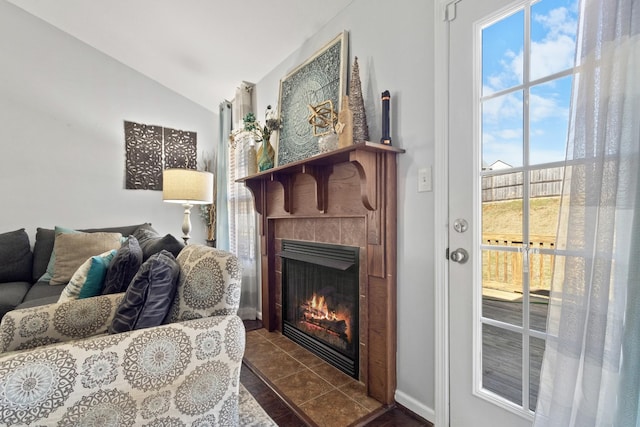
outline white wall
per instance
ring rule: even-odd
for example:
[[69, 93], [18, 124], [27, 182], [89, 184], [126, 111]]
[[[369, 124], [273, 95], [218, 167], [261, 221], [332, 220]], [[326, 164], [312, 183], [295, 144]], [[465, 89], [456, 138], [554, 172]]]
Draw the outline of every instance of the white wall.
[[[115, 226], [150, 221], [161, 232], [180, 236], [181, 206], [162, 204], [160, 191], [124, 190], [124, 148], [123, 121], [127, 120], [197, 131], [199, 157], [203, 149], [211, 151], [218, 132], [217, 115], [183, 98], [118, 62], [7, 3], [0, 1], [0, 233], [23, 227], [33, 236], [37, 226], [52, 228], [55, 224], [73, 227]], [[392, 97], [392, 143], [408, 152], [399, 156], [398, 221], [398, 310], [397, 401], [427, 419], [434, 421], [434, 250], [434, 193], [417, 193], [417, 169], [424, 166], [434, 166], [434, 118], [433, 3], [429, 1], [356, 0], [310, 40], [301, 41], [301, 46], [257, 84], [257, 110], [259, 120], [267, 104], [277, 105], [280, 79], [342, 31], [349, 30], [350, 58], [358, 57], [371, 140], [380, 139], [380, 93], [389, 89]], [[194, 240], [204, 241], [204, 233], [201, 221], [193, 214]]]
[[350, 49], [350, 64], [357, 55], [371, 140], [379, 141], [381, 134], [381, 92], [388, 89], [391, 93], [392, 139], [394, 145], [406, 150], [405, 154], [399, 155], [398, 199], [398, 308], [397, 401], [430, 421], [435, 421], [434, 374], [434, 252], [433, 248], [434, 192], [417, 193], [417, 171], [420, 167], [433, 166], [434, 146], [434, 119], [433, 98], [434, 94], [433, 3], [429, 1], [354, 0], [346, 9], [284, 61], [279, 66], [257, 83], [256, 90], [258, 119], [268, 104], [278, 105], [279, 80], [344, 30], [349, 31]]
[[[123, 124], [125, 120], [158, 125], [197, 132], [199, 161], [203, 150], [212, 152], [217, 135], [218, 119], [216, 114], [182, 97], [124, 65], [4, 1], [0, 0], [0, 233], [26, 227], [33, 245], [36, 227], [52, 228], [56, 225], [79, 228], [126, 225], [150, 221], [161, 234], [170, 233], [180, 238], [183, 208], [179, 205], [162, 203], [161, 191], [124, 190], [124, 135]], [[195, 206], [192, 213], [192, 242], [205, 243], [204, 225]]]

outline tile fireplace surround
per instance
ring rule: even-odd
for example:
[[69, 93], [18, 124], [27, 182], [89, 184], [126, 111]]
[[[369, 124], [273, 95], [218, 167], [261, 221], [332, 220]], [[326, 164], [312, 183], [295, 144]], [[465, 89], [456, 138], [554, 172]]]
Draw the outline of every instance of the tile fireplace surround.
[[366, 387], [368, 395], [384, 404], [393, 404], [396, 384], [396, 240], [397, 226], [396, 211], [397, 155], [405, 150], [380, 144], [364, 142], [240, 179], [252, 192], [260, 223], [262, 274], [262, 303], [263, 325], [269, 331], [282, 330], [281, 258], [275, 254], [280, 253], [282, 239], [289, 239], [360, 247], [360, 261], [359, 284], [360, 293], [359, 320], [360, 337], [359, 379]]

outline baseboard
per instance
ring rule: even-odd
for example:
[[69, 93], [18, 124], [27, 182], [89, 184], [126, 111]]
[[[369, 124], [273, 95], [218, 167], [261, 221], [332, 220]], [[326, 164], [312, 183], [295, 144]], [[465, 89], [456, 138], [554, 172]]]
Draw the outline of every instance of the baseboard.
[[423, 404], [412, 397], [401, 391], [396, 390], [395, 395], [395, 399], [397, 403], [408, 409], [431, 423], [435, 425], [435, 411], [431, 408]]

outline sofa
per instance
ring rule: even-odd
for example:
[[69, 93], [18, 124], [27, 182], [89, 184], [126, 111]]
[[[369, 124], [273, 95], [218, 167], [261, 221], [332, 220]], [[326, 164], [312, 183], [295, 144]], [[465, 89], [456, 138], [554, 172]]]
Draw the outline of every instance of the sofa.
[[[237, 314], [240, 298], [241, 268], [235, 256], [222, 250], [200, 245], [188, 245], [176, 256], [179, 271], [172, 299], [165, 304], [167, 315], [165, 321], [157, 326], [110, 334], [114, 320], [133, 293], [135, 278], [124, 293], [111, 294], [9, 311], [0, 322], [0, 415], [3, 425], [39, 425], [172, 426], [238, 426], [239, 375], [245, 344], [245, 329]], [[156, 294], [152, 291], [147, 293], [147, 299]]]
[[154, 253], [166, 249], [176, 257], [185, 244], [169, 234], [162, 236], [148, 223], [117, 227], [76, 230], [59, 227], [51, 229], [37, 227], [33, 249], [31, 248], [29, 237], [24, 229], [17, 230], [0, 234], [0, 319], [7, 312], [19, 307], [23, 308], [51, 303], [57, 301], [66, 284], [51, 285], [45, 274], [51, 268], [52, 256], [57, 235], [64, 232], [107, 233], [119, 234], [124, 238], [132, 235], [136, 237], [140, 244], [145, 260]]

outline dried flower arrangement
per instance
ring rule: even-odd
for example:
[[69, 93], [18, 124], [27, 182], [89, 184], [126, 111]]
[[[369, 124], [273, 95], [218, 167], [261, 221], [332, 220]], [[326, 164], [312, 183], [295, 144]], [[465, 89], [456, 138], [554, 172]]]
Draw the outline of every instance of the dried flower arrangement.
[[207, 241], [213, 242], [216, 238], [216, 218], [217, 212], [216, 208], [217, 188], [216, 176], [215, 172], [216, 158], [215, 152], [210, 158], [206, 153], [203, 152], [203, 170], [209, 172], [213, 173], [213, 204], [200, 205], [200, 216], [203, 220], [205, 224], [207, 233]]
[[265, 112], [265, 122], [264, 126], [257, 121], [254, 113], [250, 112], [243, 117], [243, 127], [232, 132], [230, 136], [230, 141], [233, 148], [235, 148], [237, 141], [245, 139], [239, 138], [240, 134], [244, 134], [245, 132], [249, 132], [256, 142], [269, 141], [271, 135], [275, 130], [279, 130], [282, 126], [282, 120], [278, 117], [277, 112], [273, 109], [271, 105], [268, 105]]

